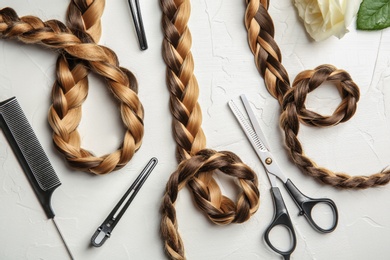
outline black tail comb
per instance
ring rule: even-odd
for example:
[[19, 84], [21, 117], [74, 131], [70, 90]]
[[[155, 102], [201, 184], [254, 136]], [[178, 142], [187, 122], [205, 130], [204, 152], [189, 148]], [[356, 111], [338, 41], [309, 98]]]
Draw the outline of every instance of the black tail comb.
[[75, 259], [74, 258], [54, 218], [55, 214], [51, 206], [51, 196], [54, 191], [61, 183], [41, 145], [26, 117], [16, 98], [14, 97], [1, 102], [0, 103], [0, 127], [3, 131], [6, 138], [17, 158], [31, 185], [48, 218], [52, 219], [71, 259]]
[[46, 214], [49, 219], [55, 216], [50, 203], [52, 193], [61, 183], [54, 170], [47, 156], [37, 138], [16, 98], [14, 97], [0, 103], [0, 126], [4, 133], [7, 140], [31, 184]]

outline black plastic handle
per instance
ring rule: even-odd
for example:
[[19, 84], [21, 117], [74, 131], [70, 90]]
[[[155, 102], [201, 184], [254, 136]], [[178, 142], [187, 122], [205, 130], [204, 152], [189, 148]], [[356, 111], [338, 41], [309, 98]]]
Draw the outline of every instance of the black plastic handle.
[[[278, 187], [272, 187], [271, 192], [273, 199], [275, 211], [273, 220], [267, 229], [264, 235], [265, 240], [269, 247], [274, 251], [278, 253], [283, 256], [285, 260], [290, 259], [290, 256], [295, 249], [296, 245], [296, 237], [295, 233], [289, 214], [285, 205], [280, 191]], [[270, 233], [273, 228], [280, 225], [286, 227], [289, 232], [291, 236], [292, 243], [289, 249], [284, 251], [277, 248], [273, 245], [269, 238]]]
[[[289, 178], [285, 184], [286, 188], [300, 210], [300, 215], [304, 215], [314, 229], [322, 233], [329, 233], [335, 230], [337, 226], [338, 220], [338, 213], [336, 205], [331, 199], [326, 198], [314, 199], [307, 196], [300, 192], [298, 188], [294, 185]], [[327, 205], [331, 208], [333, 215], [333, 220], [332, 225], [328, 228], [322, 228], [316, 223], [312, 217], [312, 210], [318, 203], [322, 203]]]

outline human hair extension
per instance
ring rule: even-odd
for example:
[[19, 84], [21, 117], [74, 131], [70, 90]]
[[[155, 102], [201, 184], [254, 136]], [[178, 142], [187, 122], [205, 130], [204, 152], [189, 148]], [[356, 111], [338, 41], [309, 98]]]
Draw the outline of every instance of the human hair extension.
[[[67, 26], [57, 20], [51, 20], [44, 22], [37, 17], [31, 16], [26, 16], [19, 18], [15, 11], [10, 8], [0, 9], [0, 37], [4, 39], [15, 39], [27, 44], [37, 44], [42, 45], [59, 53], [56, 65], [56, 79], [52, 91], [52, 104], [49, 110], [48, 120], [53, 132], [53, 141], [56, 147], [65, 157], [70, 166], [76, 169], [97, 174], [104, 174], [121, 168], [130, 160], [141, 144], [144, 130], [143, 123], [144, 111], [141, 103], [137, 95], [138, 89], [138, 83], [132, 72], [120, 66], [117, 56], [111, 49], [97, 44], [101, 35], [101, 24], [100, 20], [105, 4], [105, 0], [72, 0], [69, 5], [67, 13]], [[99, 157], [81, 147], [80, 136], [77, 129], [81, 119], [81, 109], [88, 93], [88, 75], [90, 71], [104, 79], [108, 88], [118, 102], [122, 121], [126, 131], [119, 149], [109, 154]]]
[[[280, 118], [280, 125], [284, 132], [286, 145], [293, 162], [306, 174], [325, 184], [344, 189], [362, 189], [387, 184], [390, 180], [390, 169], [368, 176], [351, 176], [344, 173], [336, 173], [322, 167], [318, 167], [310, 158], [305, 155], [301, 144], [298, 138], [299, 127], [300, 123], [312, 126], [321, 127], [332, 126], [350, 119], [356, 111], [357, 102], [359, 98], [359, 89], [346, 71], [338, 69], [331, 65], [322, 65], [312, 70], [306, 70], [297, 75], [291, 87], [286, 69], [281, 64], [282, 58], [281, 53], [274, 39], [274, 28], [272, 20], [268, 12], [269, 0], [247, 0], [247, 9], [245, 15], [245, 23], [248, 33], [248, 40], [250, 48], [255, 58], [255, 64], [264, 80], [269, 93], [278, 100], [282, 110]], [[323, 116], [305, 108], [305, 102], [307, 94], [317, 88], [325, 81], [334, 83], [338, 89], [342, 100], [331, 116]]]
[[[178, 231], [178, 224], [176, 216], [175, 205], [179, 191], [186, 186], [190, 189], [194, 200], [198, 208], [203, 211], [212, 222], [219, 224], [240, 223], [245, 221], [258, 210], [259, 204], [258, 180], [256, 174], [233, 153], [226, 151], [217, 151], [205, 148], [206, 144], [206, 139], [201, 126], [202, 116], [201, 109], [197, 101], [198, 97], [199, 87], [193, 72], [194, 68], [194, 61], [190, 50], [191, 46], [191, 34], [187, 25], [190, 15], [190, 0], [160, 0], [163, 14], [162, 19], [162, 25], [164, 34], [162, 51], [164, 60], [167, 66], [166, 76], [167, 84], [170, 94], [170, 109], [173, 116], [172, 126], [174, 138], [177, 144], [176, 155], [179, 164], [177, 170], [173, 172], [167, 183], [161, 206], [161, 233], [167, 255], [172, 259], [185, 259], [184, 246]], [[236, 202], [223, 195], [213, 175], [222, 173], [237, 179], [239, 191]]]

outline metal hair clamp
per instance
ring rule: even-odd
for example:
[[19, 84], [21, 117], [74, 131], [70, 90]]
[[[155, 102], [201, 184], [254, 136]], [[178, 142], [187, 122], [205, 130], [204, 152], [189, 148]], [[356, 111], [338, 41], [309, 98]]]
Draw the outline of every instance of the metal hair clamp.
[[157, 164], [158, 160], [153, 157], [148, 163], [133, 183], [118, 203], [105, 220], [99, 227], [92, 237], [91, 242], [93, 246], [98, 247], [102, 246], [107, 239], [111, 236], [112, 231], [130, 204], [154, 168]]
[[132, 15], [135, 28], [139, 42], [141, 50], [146, 50], [148, 47], [144, 28], [143, 23], [142, 17], [139, 5], [139, 0], [128, 0], [128, 1]]

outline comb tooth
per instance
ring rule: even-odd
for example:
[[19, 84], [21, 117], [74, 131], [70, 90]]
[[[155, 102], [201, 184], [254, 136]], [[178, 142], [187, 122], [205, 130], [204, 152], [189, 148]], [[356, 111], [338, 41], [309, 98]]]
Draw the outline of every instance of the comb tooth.
[[42, 147], [37, 139], [35, 134], [16, 99], [13, 99], [2, 106], [0, 111], [20, 149], [41, 189], [45, 191], [61, 184], [61, 183], [47, 157], [47, 156]]

